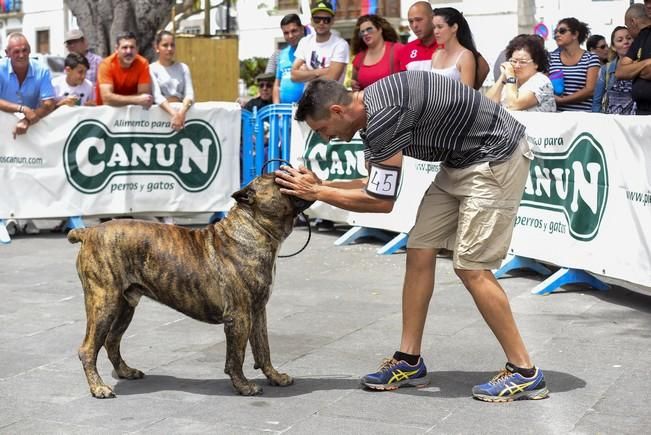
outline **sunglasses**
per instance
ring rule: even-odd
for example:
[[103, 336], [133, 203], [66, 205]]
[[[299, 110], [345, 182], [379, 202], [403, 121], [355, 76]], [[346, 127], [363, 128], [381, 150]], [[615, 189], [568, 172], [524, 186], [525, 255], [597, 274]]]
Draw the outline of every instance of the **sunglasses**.
[[260, 82], [258, 85], [259, 88], [273, 88], [273, 84], [268, 82]]
[[312, 20], [315, 24], [321, 23], [330, 24], [332, 20], [332, 17], [328, 16], [314, 16], [313, 15]]
[[533, 59], [512, 59], [514, 58], [507, 60], [513, 65], [527, 65], [533, 62]]
[[562, 35], [568, 32], [570, 30], [567, 28], [561, 27], [563, 28], [557, 28], [554, 33], [557, 33]]
[[607, 44], [604, 44], [597, 46], [595, 48], [599, 49], [603, 49], [601, 50], [608, 48]]
[[367, 27], [369, 28], [361, 29], [360, 28], [359, 34], [360, 36], [364, 36], [366, 34], [371, 34], [375, 33], [376, 29], [373, 27]]

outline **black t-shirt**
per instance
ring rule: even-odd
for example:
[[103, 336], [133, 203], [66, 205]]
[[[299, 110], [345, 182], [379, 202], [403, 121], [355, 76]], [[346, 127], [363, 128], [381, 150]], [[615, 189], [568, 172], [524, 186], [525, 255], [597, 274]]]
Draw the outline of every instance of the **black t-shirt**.
[[[651, 25], [641, 30], [638, 36], [633, 42], [626, 56], [635, 61], [651, 58]], [[642, 79], [638, 76], [633, 82], [632, 93], [632, 97], [640, 107], [645, 109], [646, 111], [651, 110], [651, 80]]]
[[248, 101], [244, 107], [244, 109], [251, 111], [252, 111], [255, 106], [258, 110], [267, 105], [272, 104], [272, 100], [264, 100], [260, 97], [256, 97]]

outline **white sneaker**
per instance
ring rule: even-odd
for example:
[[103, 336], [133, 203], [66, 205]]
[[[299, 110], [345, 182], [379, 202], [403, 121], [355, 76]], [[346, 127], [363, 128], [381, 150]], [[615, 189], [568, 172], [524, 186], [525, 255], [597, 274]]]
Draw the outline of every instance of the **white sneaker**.
[[40, 234], [40, 231], [36, 226], [32, 220], [28, 220], [26, 224], [24, 225], [23, 230], [24, 233], [29, 235], [33, 235]]
[[16, 234], [18, 230], [17, 221], [12, 219], [7, 221], [6, 222], [5, 226], [9, 236], [12, 237]]

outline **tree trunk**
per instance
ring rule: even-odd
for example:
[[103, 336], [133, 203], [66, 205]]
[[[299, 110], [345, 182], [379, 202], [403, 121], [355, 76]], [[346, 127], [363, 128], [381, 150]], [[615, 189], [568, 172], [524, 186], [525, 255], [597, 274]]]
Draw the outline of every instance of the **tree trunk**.
[[536, 0], [518, 0], [518, 34], [532, 34], [536, 23], [535, 15], [536, 11]]
[[156, 32], [169, 22], [175, 0], [64, 0], [75, 17], [91, 48], [99, 55], [105, 57], [114, 51], [116, 35], [127, 30], [136, 33], [140, 54], [152, 61], [155, 55], [153, 43]]

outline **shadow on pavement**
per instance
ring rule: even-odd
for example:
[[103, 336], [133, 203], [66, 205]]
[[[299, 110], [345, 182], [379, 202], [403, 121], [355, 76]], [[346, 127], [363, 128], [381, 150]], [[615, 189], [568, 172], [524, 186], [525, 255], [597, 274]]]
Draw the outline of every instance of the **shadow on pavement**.
[[[237, 396], [229, 379], [208, 380], [204, 379], [191, 379], [162, 375], [147, 375], [141, 380], [130, 381], [119, 380], [113, 389], [117, 395], [138, 395], [164, 391], [176, 391], [209, 396]], [[395, 393], [422, 396], [449, 398], [470, 397], [470, 392], [473, 385], [485, 382], [493, 376], [494, 372], [439, 371], [429, 373], [430, 385], [424, 388], [401, 388]], [[264, 388], [263, 396], [271, 398], [291, 397], [311, 393], [316, 391], [361, 389], [359, 379], [344, 377], [330, 377], [306, 378], [298, 377], [292, 386], [284, 387], [269, 386], [264, 378], [252, 380]], [[570, 374], [556, 371], [544, 371], [551, 394], [562, 393], [586, 387], [586, 381]], [[366, 390], [371, 394], [380, 394], [380, 391]]]

